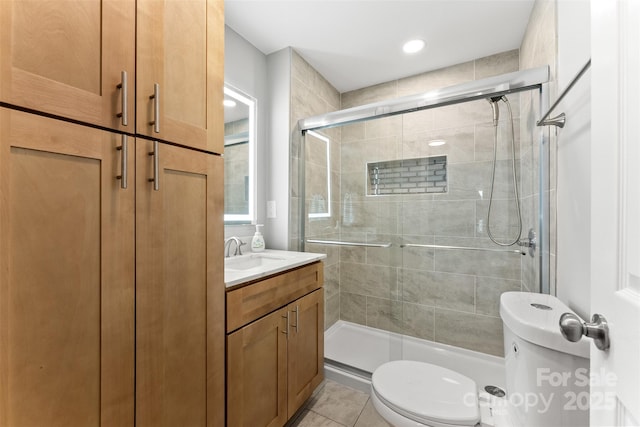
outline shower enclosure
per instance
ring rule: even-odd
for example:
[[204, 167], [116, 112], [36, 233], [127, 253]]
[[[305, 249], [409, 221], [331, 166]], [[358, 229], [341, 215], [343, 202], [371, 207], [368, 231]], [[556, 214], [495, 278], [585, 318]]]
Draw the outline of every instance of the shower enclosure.
[[[535, 127], [535, 117], [548, 106], [548, 66], [443, 87], [429, 88], [421, 94], [347, 108], [343, 110], [300, 120], [299, 209], [299, 250], [327, 253], [325, 272], [326, 327], [339, 320], [375, 328], [377, 333], [390, 335], [385, 357], [398, 360], [407, 350], [402, 341], [416, 338], [496, 356], [503, 354], [502, 325], [498, 311], [499, 295], [506, 291], [528, 291], [549, 293], [549, 163], [548, 132]], [[357, 371], [371, 371], [365, 366], [352, 366]], [[336, 360], [341, 365], [352, 363]]]

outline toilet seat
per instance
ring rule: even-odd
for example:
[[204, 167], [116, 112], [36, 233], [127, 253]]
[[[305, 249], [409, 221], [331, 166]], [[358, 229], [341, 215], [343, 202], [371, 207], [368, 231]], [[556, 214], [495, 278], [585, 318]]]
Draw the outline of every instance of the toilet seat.
[[395, 412], [418, 423], [435, 426], [474, 426], [481, 420], [475, 381], [454, 371], [438, 366], [426, 363], [406, 360], [398, 360], [383, 364], [375, 370], [372, 376], [372, 391], [383, 404]]

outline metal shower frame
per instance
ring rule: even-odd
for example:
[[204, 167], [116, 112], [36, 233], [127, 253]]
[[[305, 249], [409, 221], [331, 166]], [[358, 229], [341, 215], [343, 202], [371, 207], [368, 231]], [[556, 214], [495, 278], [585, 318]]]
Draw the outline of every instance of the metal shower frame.
[[[464, 83], [409, 96], [369, 104], [305, 118], [298, 121], [298, 129], [301, 134], [299, 176], [299, 212], [300, 216], [299, 233], [299, 249], [304, 251], [305, 241], [306, 204], [305, 183], [305, 136], [307, 131], [323, 129], [417, 111], [527, 91], [538, 91], [540, 112], [548, 110], [550, 101], [549, 84], [550, 71], [548, 65]], [[539, 213], [537, 247], [539, 251], [539, 292], [550, 294], [550, 215], [549, 186], [550, 132], [548, 127], [543, 127], [540, 132], [539, 151]]]

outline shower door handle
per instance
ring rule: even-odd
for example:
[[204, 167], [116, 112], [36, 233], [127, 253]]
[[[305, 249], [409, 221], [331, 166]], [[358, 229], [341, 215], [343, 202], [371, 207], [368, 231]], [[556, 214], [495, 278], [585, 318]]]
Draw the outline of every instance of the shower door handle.
[[593, 339], [597, 348], [603, 351], [608, 349], [610, 345], [608, 324], [604, 316], [596, 313], [592, 317], [592, 323], [588, 323], [584, 322], [573, 313], [563, 313], [560, 318], [559, 324], [562, 334], [567, 341], [575, 342], [579, 341], [583, 335]]
[[392, 242], [378, 243], [357, 242], [341, 241], [330, 240], [314, 239], [306, 239], [307, 244], [308, 243], [323, 244], [327, 245], [350, 246], [368, 247], [383, 248], [388, 248], [392, 246]]

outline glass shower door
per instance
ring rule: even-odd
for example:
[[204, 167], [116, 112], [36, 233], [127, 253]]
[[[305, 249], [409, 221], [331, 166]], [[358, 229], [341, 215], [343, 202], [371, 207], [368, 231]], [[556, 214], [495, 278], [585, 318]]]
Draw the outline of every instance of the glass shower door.
[[[544, 200], [548, 199], [549, 185], [544, 165], [548, 160], [548, 137], [530, 125], [539, 112], [544, 86], [495, 98], [494, 104], [470, 94], [471, 100], [369, 119], [304, 132], [302, 148], [300, 206], [304, 223], [300, 228], [305, 250], [327, 253], [325, 282], [326, 326], [342, 321], [367, 329], [347, 336], [334, 353], [328, 351], [326, 357], [366, 373], [388, 360], [407, 359], [441, 363], [434, 354], [452, 349], [502, 356], [502, 322], [499, 316], [499, 296], [505, 291], [538, 291], [546, 273], [541, 266], [550, 254], [540, 250], [529, 256], [526, 246], [529, 228], [548, 236], [548, 218]], [[345, 121], [367, 106], [358, 106], [338, 112]], [[324, 119], [311, 119], [309, 123], [321, 123]], [[425, 344], [430, 350], [418, 349]], [[416, 92], [429, 89], [416, 87]], [[488, 235], [489, 227], [495, 242]]]
[[[398, 272], [404, 312], [404, 333], [409, 336], [495, 355], [502, 355], [502, 325], [498, 311], [499, 296], [502, 292], [521, 289], [521, 252], [518, 246], [501, 247], [492, 242], [487, 235], [488, 210], [494, 164], [493, 159], [494, 131], [491, 106], [485, 99], [404, 114], [401, 154], [410, 176], [412, 171], [418, 176], [411, 178], [401, 206], [400, 232], [403, 250], [402, 264]], [[517, 238], [517, 218], [512, 171], [511, 127], [508, 114], [504, 114], [498, 125], [499, 141], [495, 173], [491, 223], [494, 234], [504, 241], [507, 236]], [[519, 156], [516, 138], [516, 180], [519, 173]], [[420, 166], [428, 159], [434, 166]], [[509, 96], [517, 104], [518, 94]], [[519, 121], [515, 118], [514, 129], [518, 129]], [[418, 357], [409, 353], [408, 358]]]
[[345, 326], [344, 343], [326, 348], [326, 356], [365, 374], [370, 373], [383, 362], [402, 358], [400, 340], [390, 332], [400, 332], [397, 319], [403, 313], [398, 301], [397, 266], [402, 255], [398, 240], [398, 200], [390, 201], [368, 194], [367, 164], [387, 157], [387, 142], [364, 137], [376, 125], [373, 121], [317, 131], [306, 132], [304, 138], [305, 222], [302, 234], [305, 240], [305, 250], [326, 253], [325, 268], [325, 302], [326, 324], [331, 325], [338, 320], [372, 328], [364, 335], [361, 330], [350, 330], [350, 325]]

